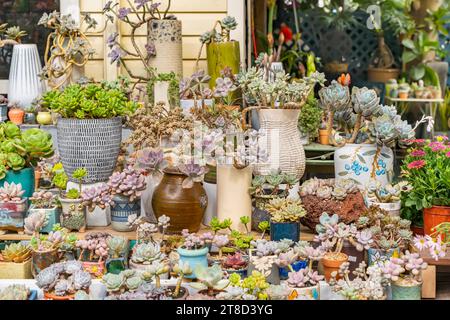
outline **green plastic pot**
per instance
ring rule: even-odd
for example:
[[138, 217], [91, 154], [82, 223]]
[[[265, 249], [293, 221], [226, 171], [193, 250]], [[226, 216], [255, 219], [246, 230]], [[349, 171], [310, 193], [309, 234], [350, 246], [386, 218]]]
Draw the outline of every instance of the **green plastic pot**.
[[227, 67], [230, 67], [234, 75], [235, 74], [239, 73], [240, 65], [240, 49], [238, 41], [227, 41], [229, 42], [213, 43], [207, 44], [206, 50], [207, 52], [207, 61], [208, 73], [211, 78], [209, 82], [210, 89], [215, 87], [216, 79], [221, 76], [220, 72]]
[[11, 183], [13, 182], [16, 184], [20, 183], [22, 186], [22, 190], [26, 190], [23, 196], [28, 198], [31, 197], [34, 191], [35, 183], [34, 168], [24, 168], [17, 171], [12, 170], [8, 170], [4, 179], [0, 180], [0, 185], [2, 188], [5, 182]]

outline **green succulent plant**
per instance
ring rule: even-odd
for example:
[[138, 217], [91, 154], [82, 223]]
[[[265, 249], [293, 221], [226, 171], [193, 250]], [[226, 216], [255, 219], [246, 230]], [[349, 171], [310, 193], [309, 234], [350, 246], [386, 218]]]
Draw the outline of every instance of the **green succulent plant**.
[[276, 198], [271, 200], [268, 204], [266, 208], [268, 212], [271, 216], [271, 221], [280, 223], [285, 222], [296, 222], [306, 215], [306, 211], [303, 207], [300, 200], [295, 201], [290, 199], [280, 198]]
[[1, 290], [0, 291], [0, 300], [27, 300], [30, 293], [30, 290], [24, 285], [17, 284], [13, 284], [8, 286]]

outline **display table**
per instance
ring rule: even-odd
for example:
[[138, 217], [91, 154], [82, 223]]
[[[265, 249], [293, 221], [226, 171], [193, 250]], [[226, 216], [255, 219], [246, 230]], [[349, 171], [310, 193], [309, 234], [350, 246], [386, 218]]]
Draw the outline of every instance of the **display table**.
[[436, 298], [436, 270], [437, 266], [450, 266], [450, 247], [447, 248], [446, 256], [436, 261], [436, 260], [431, 257], [428, 250], [425, 250], [420, 253], [420, 255], [428, 265], [428, 268], [422, 272], [423, 281], [422, 292], [422, 298]]

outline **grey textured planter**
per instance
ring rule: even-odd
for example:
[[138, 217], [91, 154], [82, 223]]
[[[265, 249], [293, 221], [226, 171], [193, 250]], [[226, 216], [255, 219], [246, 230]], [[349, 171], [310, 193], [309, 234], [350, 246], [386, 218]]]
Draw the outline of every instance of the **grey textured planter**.
[[72, 176], [73, 172], [78, 168], [86, 168], [88, 173], [84, 181], [87, 184], [106, 181], [112, 173], [115, 167], [120, 148], [122, 132], [122, 120], [120, 116], [115, 118], [99, 119], [69, 119], [59, 118], [57, 125], [58, 149], [64, 169], [71, 181], [75, 181]]

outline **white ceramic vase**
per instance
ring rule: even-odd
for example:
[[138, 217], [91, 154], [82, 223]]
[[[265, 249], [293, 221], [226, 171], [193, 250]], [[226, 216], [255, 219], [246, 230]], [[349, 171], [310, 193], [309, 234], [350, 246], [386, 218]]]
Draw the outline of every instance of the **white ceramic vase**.
[[250, 166], [243, 169], [238, 169], [231, 165], [217, 165], [217, 216], [219, 220], [231, 219], [233, 223], [231, 227], [245, 233], [245, 227], [240, 222], [240, 217], [247, 216], [251, 219], [252, 210], [251, 197], [249, 193], [249, 189], [251, 185], [252, 177], [252, 167]]
[[41, 72], [42, 68], [36, 44], [14, 44], [9, 77], [9, 83], [8, 98], [11, 103], [16, 102], [20, 107], [24, 108], [29, 107], [34, 100], [43, 94], [45, 90], [45, 86], [38, 75]]
[[356, 181], [360, 188], [366, 188], [371, 180], [373, 179], [380, 182], [382, 186], [384, 186], [392, 181], [393, 173], [393, 159], [394, 155], [392, 149], [385, 147], [379, 147], [375, 144], [346, 144], [346, 145], [336, 150], [334, 157], [335, 173], [335, 177], [337, 180], [342, 179], [352, 179]]
[[267, 175], [276, 170], [280, 170], [284, 173], [296, 175], [299, 179], [303, 176], [305, 169], [305, 153], [300, 138], [300, 133], [297, 126], [300, 109], [262, 109], [258, 111], [260, 127], [259, 131], [263, 134], [259, 139], [259, 146], [267, 151], [269, 156], [267, 163], [260, 163], [255, 166], [255, 173], [259, 175]]

